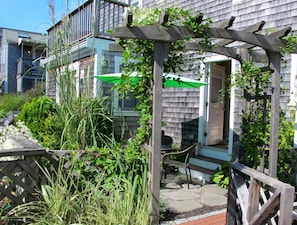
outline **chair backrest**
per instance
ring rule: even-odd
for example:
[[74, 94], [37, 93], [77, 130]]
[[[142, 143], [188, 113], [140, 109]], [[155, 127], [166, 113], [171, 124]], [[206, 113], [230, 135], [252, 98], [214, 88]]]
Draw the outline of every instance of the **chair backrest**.
[[[192, 145], [187, 147], [183, 149], [176, 152], [173, 151], [173, 152], [166, 153], [162, 155], [163, 160], [163, 164], [166, 161], [171, 161], [169, 157], [172, 156], [174, 156], [180, 159], [174, 160], [173, 161], [180, 161], [181, 161], [187, 164], [189, 162], [189, 158], [193, 155], [195, 148], [196, 144], [194, 144]], [[181, 156], [183, 158], [180, 158]]]
[[190, 146], [181, 151], [182, 152], [184, 152], [186, 154], [185, 159], [185, 161], [183, 162], [188, 163], [190, 158], [190, 157], [194, 155], [195, 148], [196, 144], [194, 144]]
[[168, 147], [170, 148], [173, 142], [173, 141], [172, 137], [168, 136], [164, 134], [164, 131], [162, 131], [161, 140], [161, 146], [164, 146], [168, 148]]

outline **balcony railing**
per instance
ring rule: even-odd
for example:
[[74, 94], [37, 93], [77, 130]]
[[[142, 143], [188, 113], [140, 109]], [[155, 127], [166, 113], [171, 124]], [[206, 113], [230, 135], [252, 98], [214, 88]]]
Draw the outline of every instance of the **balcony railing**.
[[49, 47], [52, 52], [55, 42], [57, 42], [58, 32], [63, 30], [63, 38], [66, 43], [72, 43], [80, 40], [89, 36], [99, 37], [112, 38], [112, 36], [108, 31], [113, 29], [122, 22], [125, 8], [129, 6], [125, 0], [118, 1], [114, 0], [88, 0], [72, 12], [66, 17], [61, 20], [52, 27], [48, 29], [49, 39]]
[[20, 75], [29, 77], [31, 76], [35, 78], [38, 76], [43, 76], [45, 73], [45, 69], [39, 66], [39, 62], [34, 62], [35, 59], [23, 58], [19, 58], [17, 62], [17, 75]]

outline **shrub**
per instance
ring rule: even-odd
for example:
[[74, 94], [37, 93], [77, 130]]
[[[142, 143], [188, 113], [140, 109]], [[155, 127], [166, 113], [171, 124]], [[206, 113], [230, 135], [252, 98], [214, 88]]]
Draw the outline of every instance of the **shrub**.
[[229, 170], [230, 162], [227, 162], [223, 164], [221, 169], [217, 169], [215, 173], [210, 179], [213, 182], [217, 184], [221, 187], [224, 188], [228, 188], [229, 184]]
[[21, 111], [16, 118], [17, 122], [19, 120], [23, 121], [26, 125], [31, 131], [33, 135], [38, 141], [42, 146], [47, 147], [53, 149], [59, 148], [60, 144], [60, 139], [62, 131], [63, 126], [62, 122], [57, 120], [56, 115], [56, 109], [57, 105], [55, 103], [53, 99], [46, 97], [34, 97], [31, 102], [25, 103]]

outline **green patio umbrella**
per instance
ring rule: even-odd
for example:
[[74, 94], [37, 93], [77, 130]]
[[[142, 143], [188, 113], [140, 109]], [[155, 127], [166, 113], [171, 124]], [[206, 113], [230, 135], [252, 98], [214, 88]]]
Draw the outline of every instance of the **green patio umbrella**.
[[[166, 87], [185, 88], [198, 88], [202, 86], [207, 85], [207, 83], [200, 81], [192, 79], [187, 78], [180, 76], [167, 73], [163, 73], [163, 86]], [[94, 76], [98, 79], [104, 82], [109, 83], [115, 84], [119, 83], [121, 79], [122, 73], [114, 73], [110, 74], [105, 74]], [[139, 78], [142, 75], [136, 72], [134, 72], [129, 75], [134, 78], [133, 79], [133, 83], [137, 83]]]

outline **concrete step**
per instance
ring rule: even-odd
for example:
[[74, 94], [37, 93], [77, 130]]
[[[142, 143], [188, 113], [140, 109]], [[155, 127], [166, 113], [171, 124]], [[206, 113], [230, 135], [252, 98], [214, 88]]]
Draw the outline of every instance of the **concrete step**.
[[202, 178], [206, 181], [209, 182], [210, 182], [210, 177], [214, 174], [216, 169], [221, 168], [222, 164], [227, 161], [216, 159], [214, 159], [209, 157], [198, 155], [200, 156], [195, 156], [195, 158], [190, 158], [190, 162], [189, 160], [191, 172], [193, 177]]

